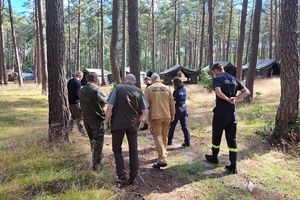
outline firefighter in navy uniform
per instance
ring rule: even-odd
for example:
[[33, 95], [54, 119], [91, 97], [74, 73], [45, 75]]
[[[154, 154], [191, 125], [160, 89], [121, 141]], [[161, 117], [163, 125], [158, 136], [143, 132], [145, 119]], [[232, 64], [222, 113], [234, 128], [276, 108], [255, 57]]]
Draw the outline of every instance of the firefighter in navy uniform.
[[[214, 75], [213, 83], [213, 87], [216, 95], [216, 105], [213, 110], [212, 135], [212, 155], [205, 155], [206, 160], [211, 163], [218, 164], [218, 157], [223, 130], [225, 130], [225, 135], [227, 143], [229, 150], [229, 159], [232, 165], [225, 166], [225, 169], [231, 173], [237, 173], [237, 155], [236, 132], [237, 126], [236, 117], [236, 113], [235, 104], [236, 100], [242, 99], [250, 94], [249, 90], [234, 77], [224, 71], [224, 67], [219, 63], [215, 63], [212, 68], [212, 71]], [[238, 90], [240, 94], [236, 96]]]

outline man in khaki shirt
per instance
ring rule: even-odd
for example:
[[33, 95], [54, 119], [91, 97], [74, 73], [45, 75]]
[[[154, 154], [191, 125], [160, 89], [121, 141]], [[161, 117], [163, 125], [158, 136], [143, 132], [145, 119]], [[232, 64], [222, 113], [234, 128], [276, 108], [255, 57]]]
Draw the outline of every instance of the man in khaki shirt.
[[175, 109], [175, 105], [172, 94], [170, 88], [160, 82], [160, 78], [157, 73], [153, 73], [151, 77], [152, 85], [146, 88], [145, 95], [149, 105], [150, 115], [149, 117], [150, 121], [150, 131], [153, 137], [155, 146], [158, 153], [158, 161], [151, 167], [155, 168], [160, 169], [160, 167], [166, 167], [167, 165], [166, 159], [167, 155], [167, 151], [166, 151], [168, 132], [170, 122], [174, 120]]

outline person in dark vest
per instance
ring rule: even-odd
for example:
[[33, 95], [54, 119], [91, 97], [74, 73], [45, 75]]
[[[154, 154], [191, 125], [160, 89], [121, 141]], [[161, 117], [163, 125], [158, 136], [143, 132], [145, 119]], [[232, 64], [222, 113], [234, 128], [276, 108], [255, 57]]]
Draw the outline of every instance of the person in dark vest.
[[[146, 113], [147, 108], [148, 104], [144, 95], [141, 89], [135, 86], [136, 79], [133, 74], [127, 74], [125, 77], [125, 83], [115, 87], [109, 96], [107, 101], [109, 104], [106, 111], [106, 131], [111, 131], [112, 135], [112, 146], [115, 159], [116, 167], [116, 171], [118, 178], [117, 182], [120, 187], [124, 187], [133, 184], [136, 177], [138, 175], [139, 163], [138, 157], [137, 138], [138, 125], [143, 118]], [[127, 180], [124, 163], [122, 152], [122, 143], [125, 133], [128, 141], [129, 149], [129, 160], [130, 169], [129, 180]]]
[[81, 86], [80, 80], [81, 81], [83, 77], [83, 73], [80, 71], [78, 71], [73, 78], [69, 80], [67, 84], [68, 94], [69, 107], [71, 115], [70, 126], [70, 130], [72, 131], [74, 126], [74, 122], [76, 124], [80, 133], [84, 136], [86, 136], [86, 132], [84, 129], [84, 127], [81, 115], [81, 110], [80, 106], [79, 93]]
[[[229, 150], [229, 159], [232, 165], [224, 166], [226, 170], [233, 174], [237, 173], [237, 154], [236, 133], [237, 125], [235, 104], [236, 100], [242, 99], [250, 94], [249, 90], [234, 77], [225, 72], [223, 65], [217, 63], [213, 65], [212, 70], [215, 78], [213, 80], [213, 85], [216, 96], [216, 105], [213, 110], [212, 135], [212, 155], [205, 155], [206, 160], [211, 163], [218, 164], [218, 159], [217, 157], [219, 152], [222, 134], [224, 129], [227, 143]], [[237, 91], [241, 92], [237, 96]]]
[[176, 125], [177, 125], [178, 120], [180, 121], [182, 132], [183, 130], [184, 138], [184, 142], [181, 147], [190, 147], [190, 135], [188, 127], [188, 115], [186, 103], [187, 92], [182, 81], [179, 77], [175, 77], [173, 80], [174, 88], [173, 95], [175, 103], [175, 116], [174, 121], [170, 122], [170, 127], [168, 135], [168, 145], [172, 145], [172, 142]]
[[92, 152], [92, 170], [101, 170], [102, 168], [101, 162], [102, 158], [102, 152], [104, 139], [104, 135], [105, 131], [104, 126], [105, 115], [104, 106], [105, 106], [107, 97], [100, 89], [97, 85], [99, 82], [97, 73], [92, 72], [87, 75], [87, 82], [88, 82], [85, 86], [81, 88], [79, 95], [81, 105], [83, 121], [89, 138]]

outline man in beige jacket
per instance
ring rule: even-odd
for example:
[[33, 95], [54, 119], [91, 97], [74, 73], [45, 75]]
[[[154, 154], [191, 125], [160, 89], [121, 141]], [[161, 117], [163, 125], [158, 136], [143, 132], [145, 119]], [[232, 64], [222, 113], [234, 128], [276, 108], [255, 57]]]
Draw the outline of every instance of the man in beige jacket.
[[149, 105], [150, 115], [149, 117], [150, 121], [150, 131], [153, 137], [155, 146], [158, 153], [158, 161], [151, 167], [155, 168], [160, 169], [160, 167], [166, 167], [167, 165], [166, 156], [167, 158], [167, 153], [166, 149], [167, 143], [168, 131], [170, 122], [174, 120], [175, 108], [175, 104], [173, 98], [172, 93], [169, 87], [161, 83], [159, 75], [157, 73], [153, 73], [151, 77], [152, 85], [146, 88], [145, 95]]

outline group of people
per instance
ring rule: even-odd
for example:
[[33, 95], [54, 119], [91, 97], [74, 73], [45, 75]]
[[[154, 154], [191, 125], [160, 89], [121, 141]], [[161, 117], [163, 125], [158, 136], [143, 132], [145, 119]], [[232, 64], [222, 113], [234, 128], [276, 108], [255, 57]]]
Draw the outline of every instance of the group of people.
[[[154, 73], [149, 77], [145, 78], [144, 82], [147, 86], [144, 92], [139, 88], [135, 86], [136, 78], [132, 73], [125, 76], [124, 84], [114, 87], [108, 98], [98, 86], [98, 75], [92, 72], [87, 75], [87, 84], [80, 89], [72, 90], [72, 86], [78, 85], [83, 76], [82, 72], [77, 72], [75, 77], [68, 82], [68, 86], [70, 109], [72, 118], [71, 126], [75, 120], [81, 133], [82, 128], [80, 122], [82, 117], [85, 129], [89, 138], [92, 152], [92, 166], [93, 170], [101, 170], [102, 166], [101, 162], [104, 137], [105, 132], [112, 132], [112, 148], [114, 155], [116, 165], [117, 181], [120, 187], [124, 187], [133, 184], [138, 174], [139, 165], [137, 136], [139, 125], [142, 121], [144, 124], [141, 130], [150, 129], [158, 156], [157, 162], [152, 165], [153, 168], [159, 169], [167, 166], [167, 145], [172, 145], [175, 128], [179, 120], [184, 136], [184, 141], [182, 147], [190, 147], [190, 135], [188, 127], [188, 115], [186, 103], [187, 92], [181, 79], [177, 77], [173, 78], [174, 91], [172, 92], [170, 88], [162, 83], [158, 74]], [[212, 155], [205, 155], [206, 160], [211, 163], [218, 164], [218, 156], [223, 129], [225, 131], [226, 138], [229, 149], [229, 157], [231, 165], [225, 166], [225, 169], [232, 173], [237, 173], [236, 165], [237, 159], [236, 130], [235, 107], [235, 101], [243, 98], [250, 94], [248, 89], [243, 85], [234, 77], [226, 73], [222, 65], [218, 63], [213, 65], [212, 70], [214, 75], [213, 84], [216, 95], [216, 107], [214, 108], [212, 142]], [[125, 133], [127, 138], [129, 147], [129, 157], [130, 173], [127, 179], [122, 152], [122, 143]], [[238, 90], [242, 92], [236, 96]], [[106, 111], [103, 108], [108, 104]], [[81, 112], [81, 116], [77, 114]]]

